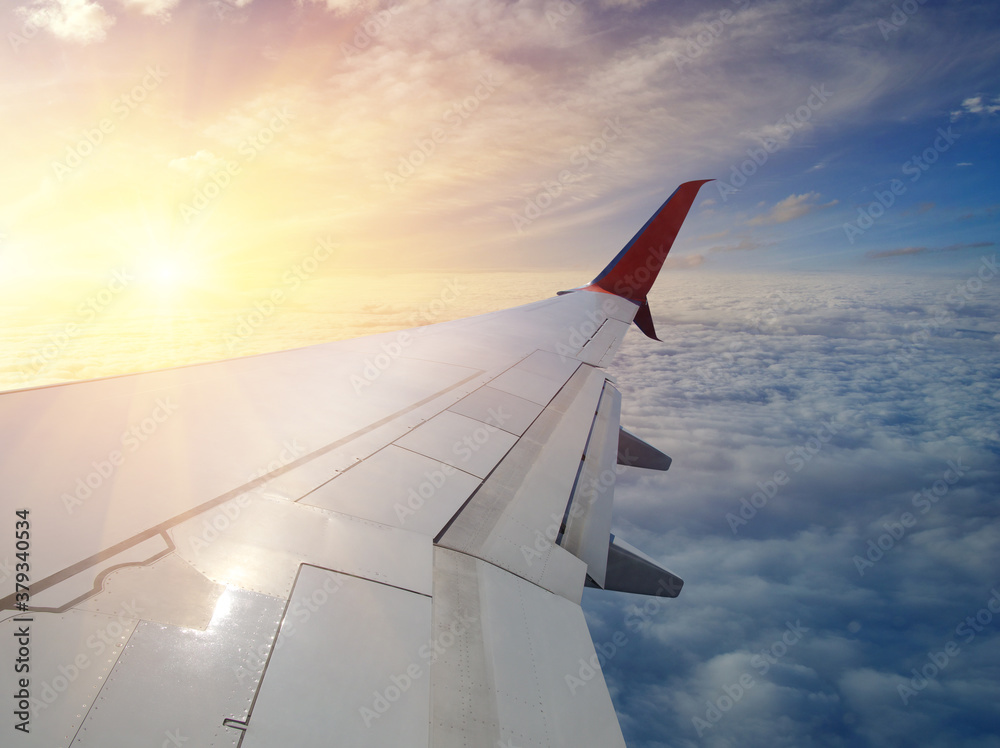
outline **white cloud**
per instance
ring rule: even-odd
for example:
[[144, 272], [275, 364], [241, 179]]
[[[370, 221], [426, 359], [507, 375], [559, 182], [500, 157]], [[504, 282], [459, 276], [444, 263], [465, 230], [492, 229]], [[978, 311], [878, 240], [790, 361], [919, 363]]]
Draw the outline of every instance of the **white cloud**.
[[991, 115], [1000, 112], [1000, 97], [994, 97], [991, 102], [985, 101], [982, 95], [967, 98], [962, 101], [961, 108], [951, 112], [951, 120], [956, 121], [965, 115], [974, 114], [980, 114]]
[[[680, 599], [660, 601], [655, 613], [636, 619], [648, 598], [587, 589], [584, 603], [595, 641], [603, 644], [618, 630], [629, 640], [604, 668], [630, 746], [684, 745], [795, 746], [847, 748], [864, 745], [989, 745], [996, 701], [997, 619], [961, 651], [931, 687], [904, 708], [896, 686], [952, 637], [957, 625], [983, 607], [1000, 567], [997, 459], [996, 341], [955, 336], [956, 330], [991, 325], [1000, 317], [1000, 275], [966, 287], [981, 266], [978, 259], [967, 258], [954, 277], [663, 273], [650, 301], [662, 343], [651, 342], [633, 330], [610, 368], [622, 392], [623, 425], [675, 458], [670, 472], [625, 471], [615, 488], [615, 532], [687, 580]], [[66, 354], [47, 375], [98, 376], [173, 363], [177, 346], [194, 361], [225, 357], [225, 334], [244, 305], [206, 321], [199, 315], [181, 318], [167, 331], [146, 316], [123, 314], [102, 334]], [[435, 281], [425, 280], [386, 308], [365, 309], [384, 277], [352, 291], [350, 277], [320, 280], [299, 308], [287, 308], [255, 339], [252, 353], [319, 342], [345, 327], [358, 334], [406, 326], [409, 313], [434, 296]], [[861, 578], [851, 560], [905, 510], [916, 512], [911, 497], [941, 478], [950, 458], [970, 467], [964, 478]], [[503, 307], [527, 292], [540, 298], [581, 278], [509, 277], [482, 274], [462, 284], [489, 292], [464, 294], [455, 317]], [[791, 478], [735, 536], [725, 517], [780, 469]], [[818, 424], [849, 412], [857, 413], [797, 471], [788, 463], [788, 452], [807, 444]], [[699, 740], [693, 724], [747, 673], [754, 685]], [[13, 343], [8, 361], [46, 341], [50, 330], [41, 324], [31, 338]], [[790, 621], [810, 630], [785, 652], [774, 649]], [[763, 672], [760, 650], [781, 656]], [[969, 295], [949, 297], [960, 282]], [[639, 629], [625, 622], [648, 621]]]
[[106, 32], [115, 22], [114, 17], [109, 15], [100, 4], [86, 0], [37, 0], [30, 6], [20, 6], [16, 11], [30, 24], [39, 28], [46, 28], [56, 37], [85, 44], [102, 41], [106, 38]]
[[781, 224], [794, 220], [819, 209], [832, 206], [838, 203], [837, 199], [822, 205], [815, 203], [821, 196], [816, 192], [810, 192], [797, 195], [793, 194], [780, 201], [769, 211], [765, 214], [754, 218], [749, 221], [749, 225]]
[[768, 246], [770, 246], [770, 243], [758, 241], [753, 239], [749, 236], [743, 236], [734, 244], [712, 246], [708, 251], [712, 252], [729, 251], [738, 251], [753, 250]]
[[180, 0], [118, 0], [122, 5], [128, 9], [133, 10], [138, 10], [144, 15], [155, 17], [166, 22], [170, 17], [170, 11], [177, 6]]
[[675, 256], [668, 256], [663, 263], [663, 269], [668, 271], [673, 270], [689, 269], [697, 267], [703, 264], [705, 259], [703, 255], [693, 254], [695, 255]]
[[376, 4], [376, 0], [309, 0], [316, 4], [325, 5], [327, 9], [337, 14], [346, 15], [374, 8]]
[[[952, 277], [764, 276], [697, 273], [663, 277], [649, 300], [662, 344], [631, 334], [611, 367], [623, 396], [622, 424], [675, 459], [666, 475], [626, 471], [616, 485], [614, 532], [687, 580], [680, 599], [666, 602], [639, 632], [613, 606], [644, 603], [624, 596], [601, 608], [602, 592], [587, 592], [585, 607], [598, 643], [620, 628], [635, 640], [605, 668], [629, 745], [837, 746], [921, 744], [939, 746], [988, 744], [990, 719], [997, 691], [990, 670], [1000, 647], [992, 633], [961, 644], [961, 654], [906, 707], [896, 688], [955, 635], [955, 627], [989, 599], [1000, 559], [996, 458], [995, 343], [990, 335], [956, 337], [957, 329], [976, 328], [1000, 314], [1000, 276], [992, 275], [968, 301], [947, 296], [985, 265], [969, 256]], [[915, 513], [916, 524], [860, 577], [852, 560], [905, 511]], [[725, 518], [780, 470], [790, 478], [735, 535]], [[942, 478], [950, 460], [960, 460], [966, 474], [927, 513], [915, 509], [912, 497]], [[747, 672], [755, 684], [700, 737], [693, 723]], [[799, 620], [810, 631], [772, 663], [749, 659], [777, 641], [784, 622]], [[843, 422], [825, 443], [808, 441], [823, 422]], [[810, 458], [797, 466], [798, 447]]]

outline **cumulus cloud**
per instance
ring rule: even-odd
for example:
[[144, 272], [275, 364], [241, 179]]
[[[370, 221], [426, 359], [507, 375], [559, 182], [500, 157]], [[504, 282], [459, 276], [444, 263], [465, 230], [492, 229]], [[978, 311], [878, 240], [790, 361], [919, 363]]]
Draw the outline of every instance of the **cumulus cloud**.
[[[47, 28], [55, 37], [84, 44], [105, 41], [108, 29], [117, 21], [99, 2], [88, 0], [33, 0], [31, 5], [18, 7], [17, 11], [32, 27]], [[162, 21], [169, 21], [171, 10], [177, 6], [180, 0], [118, 0], [119, 4], [127, 10], [135, 10], [146, 16], [154, 17]], [[237, 5], [242, 0], [235, 0]]]
[[48, 29], [56, 37], [84, 44], [102, 41], [106, 38], [106, 32], [115, 22], [114, 17], [109, 15], [100, 4], [86, 0], [36, 0], [31, 5], [18, 7], [17, 11], [31, 26]]
[[815, 203], [821, 196], [816, 192], [809, 192], [797, 195], [790, 195], [779, 202], [766, 213], [750, 220], [749, 225], [781, 224], [786, 223], [823, 208], [830, 207], [837, 204], [838, 199], [822, 205]]
[[[968, 256], [950, 277], [865, 277], [860, 275], [663, 273], [649, 300], [662, 344], [631, 331], [610, 369], [622, 391], [622, 425], [675, 458], [667, 474], [628, 469], [617, 480], [613, 531], [687, 580], [680, 598], [665, 601], [586, 589], [583, 605], [595, 643], [621, 643], [602, 665], [630, 748], [713, 745], [872, 748], [885, 745], [988, 746], [995, 734], [1000, 617], [957, 642], [961, 652], [905, 705], [897, 689], [952, 639], [961, 622], [985, 609], [1000, 563], [998, 364], [994, 336], [956, 334], [1000, 319], [1000, 275]], [[117, 311], [74, 339], [44, 371], [45, 380], [101, 375], [227, 357], [226, 335], [259, 296], [252, 294], [227, 309], [176, 317], [166, 331], [154, 315]], [[303, 285], [301, 296], [262, 326], [242, 354], [328, 341], [333, 334], [353, 335], [404, 328], [446, 280], [422, 276], [394, 282], [390, 305], [374, 304], [388, 279], [320, 278]], [[462, 277], [463, 295], [446, 316], [459, 317], [545, 297], [580, 282], [580, 277], [518, 274]], [[17, 362], [48, 344], [53, 325], [13, 326], [20, 339], [3, 339], [6, 387], [25, 386]], [[939, 480], [944, 486], [925, 512], [914, 499], [933, 495]], [[904, 511], [914, 518], [900, 535]]]
[[1000, 97], [994, 97], [990, 99], [981, 95], [977, 95], [963, 100], [959, 109], [952, 112], [951, 117], [952, 121], [956, 121], [966, 115], [976, 114], [987, 115], [992, 115], [1000, 112]]
[[[629, 746], [707, 745], [774, 746], [988, 745], [994, 739], [998, 614], [971, 639], [955, 630], [991, 600], [1000, 564], [999, 475], [995, 454], [1000, 442], [994, 336], [959, 337], [957, 331], [1000, 316], [1000, 276], [971, 256], [950, 277], [897, 279], [806, 275], [754, 276], [705, 273], [663, 278], [649, 300], [663, 344], [630, 335], [612, 366], [623, 394], [623, 425], [675, 458], [666, 475], [627, 470], [616, 485], [614, 531], [687, 580], [681, 597], [651, 607], [641, 598], [587, 590], [584, 605], [596, 643], [622, 632], [629, 642], [604, 665]], [[961, 651], [905, 704], [900, 689], [954, 638]], [[798, 639], [781, 639], [789, 625], [806, 629]], [[899, 523], [905, 511], [914, 519], [908, 528]]]

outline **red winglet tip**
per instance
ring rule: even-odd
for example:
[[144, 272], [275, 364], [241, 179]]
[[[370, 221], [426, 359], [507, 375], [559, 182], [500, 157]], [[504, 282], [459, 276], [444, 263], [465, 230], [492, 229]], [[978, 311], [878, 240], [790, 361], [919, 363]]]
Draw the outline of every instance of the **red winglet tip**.
[[668, 199], [590, 285], [639, 303], [644, 302], [702, 185], [713, 180], [707, 179], [687, 182], [680, 185]]

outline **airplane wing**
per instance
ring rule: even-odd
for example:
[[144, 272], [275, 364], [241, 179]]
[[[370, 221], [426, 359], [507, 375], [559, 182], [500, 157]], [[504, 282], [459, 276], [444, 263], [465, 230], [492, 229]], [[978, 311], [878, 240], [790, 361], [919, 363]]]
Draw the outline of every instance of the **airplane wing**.
[[591, 285], [511, 310], [400, 332], [206, 364], [0, 394], [0, 477], [5, 507], [0, 547], [0, 663], [8, 696], [3, 744], [22, 746], [457, 746], [625, 745], [579, 603], [584, 585], [674, 597], [683, 582], [610, 532], [614, 477], [627, 465], [666, 470], [670, 458], [620, 428], [620, 395], [606, 369], [632, 322], [655, 337], [645, 297], [702, 182], [683, 184]]

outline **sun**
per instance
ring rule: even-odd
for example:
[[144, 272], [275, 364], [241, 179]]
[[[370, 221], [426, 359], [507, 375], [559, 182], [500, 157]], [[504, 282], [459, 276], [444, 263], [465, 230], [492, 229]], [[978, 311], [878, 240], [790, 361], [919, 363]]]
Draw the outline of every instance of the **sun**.
[[188, 253], [177, 250], [170, 252], [162, 250], [145, 256], [138, 267], [137, 278], [145, 292], [160, 301], [176, 300], [198, 290], [205, 283], [204, 273], [200, 263]]
[[176, 261], [169, 259], [161, 259], [155, 263], [151, 273], [151, 280], [158, 286], [162, 288], [169, 288], [179, 284], [182, 280], [183, 276], [182, 270]]

